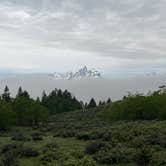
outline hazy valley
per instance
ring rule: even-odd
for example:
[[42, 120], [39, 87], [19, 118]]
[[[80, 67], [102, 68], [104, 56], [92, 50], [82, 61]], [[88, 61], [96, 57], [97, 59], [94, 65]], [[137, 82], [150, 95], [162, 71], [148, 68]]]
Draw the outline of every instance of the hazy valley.
[[16, 94], [19, 87], [20, 86], [24, 89], [26, 89], [35, 99], [38, 95], [40, 98], [44, 89], [47, 93], [48, 93], [54, 89], [57, 88], [66, 89], [70, 91], [75, 96], [80, 100], [87, 101], [89, 101], [93, 96], [97, 101], [100, 100], [105, 100], [109, 97], [111, 97], [113, 101], [120, 99], [129, 92], [135, 93], [138, 92], [142, 93], [146, 93], [150, 90], [152, 91], [157, 90], [159, 86], [164, 85], [166, 81], [166, 75], [164, 74], [162, 75], [149, 76], [145, 76], [126, 78], [111, 78], [113, 79], [104, 78], [72, 80], [60, 80], [53, 78], [55, 77], [44, 75], [24, 75], [18, 76], [2, 77], [0, 78], [1, 92], [3, 92], [5, 85], [8, 85], [12, 95]]

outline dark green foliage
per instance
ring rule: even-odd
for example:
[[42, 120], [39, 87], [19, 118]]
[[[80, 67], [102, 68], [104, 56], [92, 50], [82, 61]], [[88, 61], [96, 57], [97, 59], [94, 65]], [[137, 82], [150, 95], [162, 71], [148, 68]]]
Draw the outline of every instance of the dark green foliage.
[[112, 120], [149, 120], [158, 119], [162, 120], [166, 119], [166, 95], [165, 93], [159, 94], [161, 93], [155, 93], [149, 96], [145, 96], [137, 94], [138, 95], [131, 95], [127, 97], [126, 97], [121, 101], [114, 102], [109, 108], [106, 108], [106, 115], [105, 113], [106, 118], [110, 118]]
[[0, 130], [8, 129], [11, 125], [15, 124], [25, 126], [36, 126], [40, 124], [40, 122], [44, 122], [48, 119], [49, 113], [53, 114], [57, 113], [73, 111], [78, 109], [82, 109], [83, 107], [83, 103], [78, 101], [75, 97], [72, 97], [71, 93], [66, 90], [64, 91], [55, 89], [54, 91], [53, 91], [47, 96], [45, 92], [43, 92], [43, 95], [41, 101], [38, 97], [37, 100], [35, 100], [31, 99], [29, 93], [25, 90], [23, 91], [21, 87], [19, 87], [18, 92], [15, 98], [11, 98], [10, 95], [9, 89], [6, 85], [3, 95], [2, 93], [2, 99], [0, 99]]
[[54, 136], [55, 137], [61, 137], [65, 138], [70, 137], [75, 137], [77, 135], [78, 131], [75, 129], [71, 129], [67, 130], [61, 131], [55, 133]]
[[21, 157], [37, 157], [39, 154], [39, 152], [35, 149], [27, 147], [23, 147], [23, 149], [21, 151]]
[[[20, 127], [12, 128], [11, 131], [0, 133], [0, 148], [2, 152], [0, 157], [1, 163], [8, 163], [12, 166], [16, 164], [21, 165], [41, 165], [46, 166], [58, 165], [90, 166], [106, 166], [110, 165], [117, 166], [145, 166], [143, 165], [152, 166], [164, 166], [166, 162], [165, 158], [166, 154], [166, 121], [131, 121], [105, 122], [101, 119], [102, 111], [97, 111], [97, 108], [84, 111], [84, 112], [80, 110], [51, 116], [51, 120], [32, 129], [32, 127]], [[13, 144], [10, 136], [17, 132], [22, 133], [29, 138], [33, 135], [42, 135], [42, 140], [34, 142], [32, 138], [28, 141], [18, 141], [23, 145]], [[72, 132], [76, 130], [76, 135], [74, 134], [71, 139], [70, 131]], [[43, 128], [47, 129], [42, 132], [39, 130]], [[65, 132], [65, 137], [60, 134]], [[10, 143], [12, 144], [4, 146], [4, 145]], [[55, 133], [55, 137], [53, 137]]]
[[[119, 166], [166, 166], [166, 132], [165, 111], [166, 95], [163, 89], [152, 94], [152, 93], [146, 96], [138, 94], [125, 97], [122, 101], [112, 102], [109, 100], [106, 102], [100, 102], [99, 107], [95, 106], [97, 104], [91, 104], [91, 108], [85, 110], [85, 106], [82, 102], [78, 102], [68, 91], [55, 90], [47, 96], [44, 92], [42, 99], [32, 100], [20, 87], [17, 97], [9, 100], [1, 99], [0, 102], [0, 126], [3, 130], [11, 126], [16, 121], [19, 126], [13, 127], [7, 131], [0, 131], [0, 147], [1, 151], [0, 158], [0, 166], [32, 165], [51, 166], [55, 165], [68, 166], [106, 166], [110, 165]], [[47, 107], [53, 113], [62, 113], [49, 116], [47, 120], [48, 112]], [[71, 111], [76, 109], [79, 104], [84, 110]], [[22, 144], [13, 144], [17, 142]], [[108, 121], [104, 120], [108, 117]]]
[[24, 92], [21, 87], [19, 87], [18, 92], [16, 96], [16, 98], [24, 97], [28, 99], [30, 98], [30, 96], [26, 90]]
[[86, 156], [84, 158], [77, 160], [79, 159], [74, 159], [72, 158], [65, 162], [64, 163], [62, 166], [97, 166], [96, 162], [91, 158]]
[[38, 104], [42, 103], [40, 102], [40, 98], [38, 97], [37, 96], [36, 103], [40, 103]]
[[132, 149], [127, 148], [123, 147], [117, 147], [119, 148], [115, 148], [107, 151], [102, 150], [95, 154], [93, 157], [98, 163], [102, 164], [106, 164], [111, 165], [123, 163], [123, 164], [128, 163], [132, 163], [134, 159], [135, 151]]
[[10, 99], [10, 94], [8, 86], [6, 86], [4, 90], [4, 93], [2, 95], [2, 99], [7, 102], [10, 102], [11, 98]]
[[48, 112], [46, 108], [41, 105], [37, 103], [33, 100], [26, 97], [18, 97], [20, 98], [16, 98], [13, 102], [13, 108], [16, 113], [17, 117], [17, 124], [20, 125], [37, 125], [38, 123], [46, 120], [48, 116]]
[[3, 166], [18, 166], [18, 162], [17, 155], [16, 156], [15, 152], [11, 152], [4, 154], [4, 155], [1, 160], [0, 165]]
[[99, 151], [105, 148], [106, 146], [106, 144], [102, 142], [98, 142], [97, 140], [97, 142], [93, 142], [88, 144], [86, 147], [85, 152], [88, 154], [94, 154]]
[[18, 97], [22, 97], [23, 91], [22, 92], [22, 87], [19, 87], [18, 92], [16, 96], [18, 99]]
[[57, 143], [50, 143], [46, 145], [43, 151], [45, 153], [49, 152], [47, 151], [55, 152], [57, 152], [55, 151], [59, 148], [58, 147]]
[[105, 135], [110, 134], [104, 131], [94, 131], [92, 132], [81, 132], [77, 135], [77, 139], [82, 140], [90, 140], [103, 139], [104, 141]]
[[112, 103], [111, 98], [108, 98], [107, 103], [108, 104]]
[[16, 132], [18, 133], [15, 133], [13, 134], [11, 139], [15, 141], [28, 141], [29, 139], [22, 133]]
[[161, 152], [154, 153], [152, 156], [151, 160], [149, 164], [151, 166], [165, 166], [166, 164], [166, 159], [165, 155], [166, 157], [166, 152], [164, 151], [159, 151]]
[[66, 112], [73, 111], [78, 109], [82, 109], [82, 106], [80, 102], [74, 97], [72, 97], [71, 93], [66, 90], [63, 93], [63, 91], [59, 89], [59, 90], [56, 89], [53, 91], [47, 96], [45, 92], [43, 92], [42, 101], [43, 106], [47, 107], [51, 114]]
[[21, 144], [8, 144], [4, 146], [3, 145], [1, 152], [1, 158], [0, 165], [3, 166], [19, 166], [19, 164], [18, 160], [23, 157], [37, 157], [39, 154], [39, 152], [33, 148], [29, 147], [25, 147]]
[[50, 165], [47, 163], [51, 163], [54, 162], [54, 161], [59, 159], [60, 157], [61, 156], [54, 154], [56, 153], [51, 152], [47, 152], [47, 153], [43, 155], [40, 159], [43, 165], [48, 165], [46, 164]]
[[147, 147], [142, 147], [144, 148], [139, 149], [136, 154], [135, 159], [136, 163], [141, 166], [148, 166], [152, 158], [151, 150]]
[[43, 137], [41, 133], [33, 133], [32, 136], [32, 140], [35, 141], [42, 141], [43, 139]]
[[42, 99], [41, 100], [42, 104], [46, 106], [47, 102], [47, 96], [45, 91], [43, 91], [42, 95]]
[[2, 166], [17, 166], [18, 164], [18, 157], [20, 156], [20, 152], [22, 148], [22, 145], [18, 144], [9, 144], [5, 145], [3, 148], [2, 146], [1, 154], [2, 158], [1, 159]]
[[5, 101], [0, 99], [0, 130], [4, 130], [7, 129], [15, 123], [15, 114], [12, 110], [10, 104]]
[[20, 148], [22, 146], [19, 144], [6, 144], [6, 145], [2, 147], [1, 152], [3, 154], [13, 150], [16, 149]]
[[94, 99], [95, 98], [92, 98], [89, 103], [87, 107], [88, 109], [93, 108], [95, 108], [97, 105]]
[[15, 123], [19, 125], [36, 125], [40, 122], [41, 122], [45, 121], [48, 117], [48, 110], [39, 103], [30, 98], [30, 97], [27, 91], [22, 91], [22, 88], [20, 87], [17, 94], [16, 98], [11, 99], [10, 97], [10, 93], [8, 88], [6, 85], [4, 92], [4, 94], [2, 94], [2, 99], [0, 99], [0, 129], [6, 129]]

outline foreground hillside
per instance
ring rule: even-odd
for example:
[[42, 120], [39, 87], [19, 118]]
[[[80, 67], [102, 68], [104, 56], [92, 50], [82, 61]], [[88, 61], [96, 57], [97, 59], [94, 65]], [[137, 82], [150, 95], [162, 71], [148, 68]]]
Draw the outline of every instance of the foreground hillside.
[[103, 113], [99, 108], [87, 111], [77, 111], [59, 114], [51, 117], [51, 118], [47, 124], [32, 128], [28, 127], [14, 127], [8, 131], [0, 133], [0, 166], [13, 166], [17, 165], [22, 166], [63, 166], [106, 166], [110, 165], [119, 166], [138, 166], [136, 165], [144, 166], [148, 165], [153, 166], [166, 166], [166, 121], [136, 121], [132, 122], [126, 121], [110, 122], [103, 120]]

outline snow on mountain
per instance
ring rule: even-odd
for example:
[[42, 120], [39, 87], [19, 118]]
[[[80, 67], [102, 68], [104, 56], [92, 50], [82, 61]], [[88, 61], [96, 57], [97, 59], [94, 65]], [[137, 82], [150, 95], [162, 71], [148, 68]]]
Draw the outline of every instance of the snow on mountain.
[[59, 73], [56, 72], [50, 75], [57, 79], [71, 80], [74, 79], [90, 78], [100, 78], [101, 76], [100, 72], [95, 69], [88, 69], [85, 65], [84, 67], [80, 69], [76, 72]]

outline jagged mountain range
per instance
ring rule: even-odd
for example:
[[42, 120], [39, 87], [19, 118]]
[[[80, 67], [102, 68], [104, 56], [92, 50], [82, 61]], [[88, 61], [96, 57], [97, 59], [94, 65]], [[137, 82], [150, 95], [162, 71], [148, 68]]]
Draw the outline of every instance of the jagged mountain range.
[[77, 79], [89, 78], [91, 79], [95, 78], [99, 78], [101, 77], [101, 73], [95, 69], [88, 69], [87, 66], [84, 66], [84, 67], [75, 72], [71, 72], [61, 73], [55, 72], [49, 76], [52, 76], [56, 79], [70, 80]]

